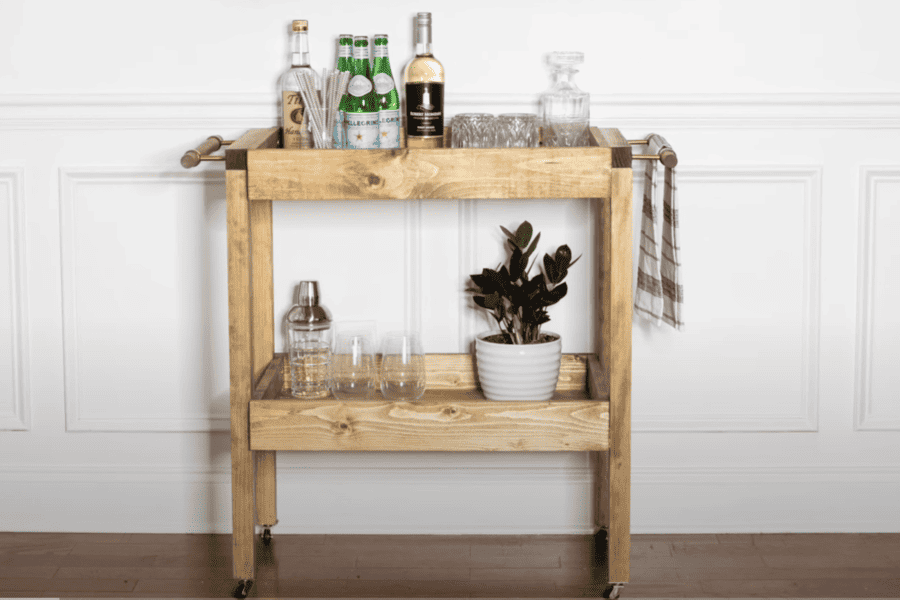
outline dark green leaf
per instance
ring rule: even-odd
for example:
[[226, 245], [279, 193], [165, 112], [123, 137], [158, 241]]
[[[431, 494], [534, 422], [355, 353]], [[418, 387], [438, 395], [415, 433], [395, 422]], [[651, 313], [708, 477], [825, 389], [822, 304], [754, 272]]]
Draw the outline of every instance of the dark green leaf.
[[567, 268], [570, 264], [572, 255], [571, 249], [566, 245], [562, 245], [557, 249], [555, 257], [555, 261], [558, 267], [563, 267]]
[[526, 258], [531, 256], [535, 249], [540, 238], [540, 231], [525, 252], [524, 255]]
[[545, 305], [548, 306], [555, 304], [565, 296], [567, 292], [567, 283], [563, 283], [548, 291], [544, 296], [545, 300]]
[[519, 248], [523, 248], [527, 247], [533, 234], [533, 227], [528, 221], [524, 221], [517, 230], [515, 234], [515, 241]]
[[515, 248], [512, 253], [510, 259], [510, 281], [516, 281], [522, 277], [525, 267], [527, 266], [526, 259], [519, 248]]
[[558, 283], [557, 276], [558, 272], [555, 261], [551, 258], [549, 254], [545, 254], [543, 262], [544, 262], [544, 270], [548, 280], [552, 283]]
[[511, 241], [515, 242], [516, 238], [515, 234], [510, 231], [503, 226], [501, 224], [500, 228]]

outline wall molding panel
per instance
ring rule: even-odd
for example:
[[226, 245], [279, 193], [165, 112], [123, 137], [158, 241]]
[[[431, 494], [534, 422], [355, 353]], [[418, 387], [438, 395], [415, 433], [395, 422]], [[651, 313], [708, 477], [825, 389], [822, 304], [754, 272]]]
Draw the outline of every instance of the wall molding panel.
[[[876, 248], [878, 220], [877, 211], [879, 206], [893, 200], [895, 212], [900, 210], [898, 198], [879, 197], [878, 186], [882, 184], [896, 184], [900, 188], [900, 166], [865, 166], [860, 169], [860, 188], [857, 322], [854, 399], [854, 429], [859, 430], [885, 430], [900, 431], [900, 412], [890, 415], [881, 411], [882, 403], [897, 403], [897, 397], [876, 397], [873, 393], [874, 362], [877, 357], [874, 342], [876, 332], [879, 328], [875, 320], [895, 318], [893, 323], [885, 323], [880, 331], [897, 331], [896, 308], [888, 314], [876, 314], [875, 308], [876, 296], [876, 268], [879, 261], [890, 262], [892, 257], [879, 254]], [[900, 282], [899, 277], [894, 283], [895, 288]], [[896, 356], [891, 361], [896, 366]], [[889, 268], [896, 278], [896, 271]], [[893, 258], [896, 264], [896, 254]]]
[[[25, 245], [25, 167], [0, 165], [0, 218], [6, 221], [6, 230], [0, 233], [0, 258], [5, 257], [5, 264], [0, 265], [0, 273], [7, 271], [8, 277], [4, 277], [0, 285], [0, 307], [5, 305], [8, 309], [7, 314], [0, 314], [0, 330], [4, 335], [0, 336], [0, 345], [6, 346], [0, 352], [8, 353], [9, 363], [1, 362], [0, 367], [6, 370], [0, 381], [8, 379], [9, 386], [0, 390], [0, 430], [13, 431], [29, 431], [31, 426], [31, 399], [29, 389], [30, 369], [28, 333]], [[4, 321], [9, 318], [9, 330], [5, 326]]]
[[[104, 417], [88, 416], [92, 396], [84, 393], [79, 364], [83, 351], [81, 339], [84, 334], [78, 312], [77, 281], [82, 271], [92, 269], [90, 265], [76, 265], [76, 252], [78, 241], [75, 204], [89, 186], [124, 185], [137, 187], [158, 184], [173, 184], [199, 187], [203, 189], [212, 184], [224, 186], [224, 173], [209, 171], [176, 171], [161, 167], [125, 167], [61, 168], [59, 174], [60, 196], [60, 237], [63, 302], [63, 342], [66, 431], [111, 431], [184, 432], [229, 431], [230, 425], [226, 407], [222, 416], [203, 414], [172, 416], [162, 416], [142, 407], [143, 413]], [[120, 396], [125, 401], [135, 395], [135, 390], [122, 389]], [[154, 367], [150, 366], [146, 374], [147, 381], [152, 380]], [[120, 328], [116, 335], [127, 336], [130, 332]], [[202, 198], [202, 190], [197, 195]]]
[[[592, 113], [619, 127], [664, 125], [669, 128], [806, 129], [810, 128], [867, 129], [900, 129], [900, 95], [885, 93], [761, 93], [757, 94], [592, 94]], [[266, 93], [160, 93], [151, 94], [0, 94], [0, 130], [163, 129], [208, 129], [212, 132], [230, 129], [274, 126], [277, 111], [275, 95]], [[537, 111], [538, 94], [458, 94], [448, 94], [446, 102], [449, 115], [478, 109], [496, 113], [512, 111]]]
[[[757, 405], [755, 412], [743, 414], [688, 414], [684, 412], [649, 413], [633, 407], [632, 426], [634, 432], [715, 432], [814, 431], [818, 430], [821, 249], [822, 168], [803, 166], [749, 166], [683, 167], [677, 169], [677, 184], [680, 190], [689, 185], [722, 184], [741, 186], [765, 183], [786, 184], [801, 184], [803, 191], [800, 200], [803, 204], [803, 229], [802, 308], [803, 320], [800, 327], [801, 347], [801, 394], [791, 414], [767, 414]], [[685, 196], [682, 192], [679, 208], [683, 213]]]

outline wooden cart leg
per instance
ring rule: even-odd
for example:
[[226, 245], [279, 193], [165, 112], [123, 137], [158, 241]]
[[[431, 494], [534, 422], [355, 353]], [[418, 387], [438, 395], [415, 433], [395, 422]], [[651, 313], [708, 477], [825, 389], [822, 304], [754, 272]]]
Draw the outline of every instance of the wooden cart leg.
[[605, 574], [610, 585], [605, 594], [616, 595], [630, 576], [630, 475], [632, 280], [632, 172], [629, 161], [627, 167], [614, 168], [611, 172], [609, 201], [598, 200], [595, 204], [599, 266], [599, 324], [597, 345], [602, 376], [609, 385], [610, 401], [609, 451], [597, 453], [596, 515], [601, 529], [596, 538], [596, 556], [606, 562]]
[[251, 283], [250, 248], [250, 222], [246, 170], [226, 169], [227, 210], [229, 328], [230, 350], [232, 494], [233, 529], [232, 536], [233, 574], [236, 579], [252, 581], [255, 573], [254, 540], [255, 526], [254, 503], [255, 462], [249, 439], [249, 403], [252, 391]]
[[[252, 326], [253, 382], [257, 381], [274, 357], [274, 308], [273, 285], [273, 229], [271, 201], [254, 201], [249, 204], [250, 225], [252, 297], [251, 296]], [[256, 451], [256, 522], [264, 527], [264, 540], [272, 535], [269, 528], [277, 524], [276, 501], [276, 454], [271, 451]]]
[[276, 453], [272, 451], [256, 451], [256, 507], [257, 513], [256, 522], [269, 532], [269, 536], [264, 536], [264, 541], [268, 541], [265, 537], [270, 537], [269, 529], [277, 523], [276, 508]]
[[610, 404], [610, 445], [608, 453], [609, 521], [608, 534], [609, 580], [612, 585], [629, 581], [630, 569], [631, 410], [632, 336], [632, 243], [632, 169], [618, 168], [612, 170], [609, 232], [610, 264], [609, 282], [611, 295], [609, 332]]

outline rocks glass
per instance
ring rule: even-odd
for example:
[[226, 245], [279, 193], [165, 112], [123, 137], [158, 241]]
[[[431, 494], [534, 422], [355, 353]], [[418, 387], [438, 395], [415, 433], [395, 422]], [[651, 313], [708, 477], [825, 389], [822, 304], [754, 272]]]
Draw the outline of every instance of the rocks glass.
[[506, 113], [497, 117], [497, 147], [506, 148], [530, 148], [539, 146], [540, 138], [539, 124], [536, 115], [527, 113]]
[[453, 117], [451, 121], [452, 132], [451, 147], [456, 148], [496, 148], [496, 118], [490, 113], [462, 113]]

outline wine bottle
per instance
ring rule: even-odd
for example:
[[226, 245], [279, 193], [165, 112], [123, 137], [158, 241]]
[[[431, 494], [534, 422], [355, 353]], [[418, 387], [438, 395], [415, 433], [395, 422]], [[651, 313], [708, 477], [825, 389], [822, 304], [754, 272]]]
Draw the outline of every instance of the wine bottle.
[[354, 149], [371, 149], [378, 148], [378, 110], [375, 95], [374, 83], [371, 78], [369, 62], [370, 52], [367, 36], [354, 36], [353, 61], [353, 75], [348, 85], [349, 101], [345, 117], [346, 121], [347, 147]]
[[308, 120], [300, 90], [299, 73], [306, 72], [313, 76], [313, 81], [317, 81], [317, 75], [310, 65], [308, 38], [308, 22], [304, 20], [296, 20], [292, 22], [291, 47], [291, 67], [280, 77], [280, 109], [279, 113], [282, 131], [282, 147], [291, 149], [312, 148], [312, 140]]
[[375, 88], [379, 119], [379, 148], [400, 148], [400, 100], [392, 73], [389, 58], [387, 34], [375, 34], [374, 39], [374, 54], [373, 81]]
[[445, 75], [443, 65], [433, 56], [432, 47], [431, 13], [423, 12], [416, 16], [416, 55], [405, 67], [403, 77], [406, 106], [406, 131], [408, 148], [443, 148], [444, 127], [443, 116]]

